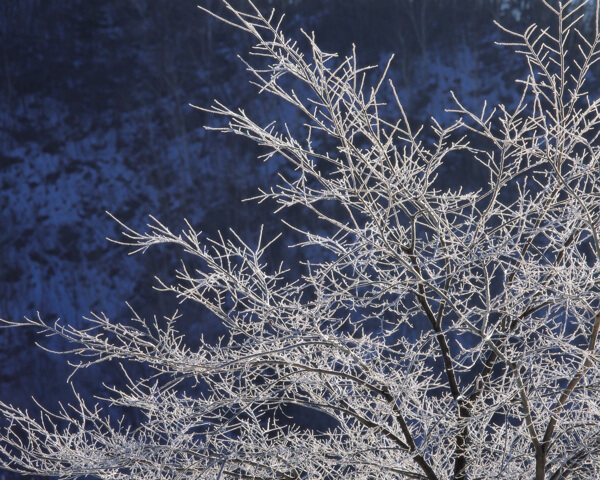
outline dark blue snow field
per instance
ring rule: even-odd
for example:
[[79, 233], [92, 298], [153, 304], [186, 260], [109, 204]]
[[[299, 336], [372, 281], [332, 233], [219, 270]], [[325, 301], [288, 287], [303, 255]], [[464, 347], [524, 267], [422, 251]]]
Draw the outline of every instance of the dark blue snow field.
[[[90, 312], [102, 312], [120, 322], [131, 317], [126, 301], [143, 317], [170, 315], [178, 307], [183, 315], [180, 326], [192, 346], [201, 333], [213, 340], [225, 331], [215, 319], [195, 305], [179, 304], [175, 298], [152, 290], [155, 274], [168, 281], [183, 254], [175, 249], [162, 248], [129, 257], [126, 248], [109, 243], [105, 237], [118, 238], [120, 229], [104, 212], [108, 211], [133, 228], [143, 228], [150, 213], [177, 231], [186, 219], [209, 235], [232, 228], [249, 241], [256, 239], [259, 225], [264, 224], [267, 238], [284, 229], [272, 205], [240, 201], [275, 182], [277, 169], [290, 170], [277, 157], [266, 164], [259, 160], [260, 148], [245, 141], [202, 129], [219, 122], [188, 105], [209, 105], [215, 98], [232, 107], [244, 107], [261, 125], [276, 120], [297, 128], [299, 117], [284, 104], [256, 92], [236, 54], [246, 54], [251, 45], [243, 34], [217, 22], [195, 7], [199, 0], [143, 0], [133, 1], [79, 0], [51, 2], [23, 0], [0, 2], [0, 318], [16, 321], [36, 315], [83, 327]], [[513, 61], [511, 50], [493, 45], [499, 34], [491, 21], [499, 20], [510, 26], [525, 26], [541, 13], [534, 1], [482, 2], [330, 0], [261, 0], [258, 7], [287, 12], [284, 29], [293, 36], [301, 29], [314, 32], [322, 49], [347, 54], [355, 43], [361, 65], [382, 64], [395, 53], [390, 73], [412, 122], [426, 122], [432, 115], [444, 123], [452, 118], [443, 110], [450, 105], [450, 89], [469, 106], [514, 102], [517, 94], [513, 80], [523, 73], [524, 65]], [[46, 338], [29, 329], [0, 329], [0, 400], [33, 409], [32, 396], [50, 408], [73, 397], [66, 379], [71, 371], [64, 358], [36, 347], [36, 341], [52, 351], [68, 348], [61, 341]], [[123, 382], [121, 371], [108, 363], [72, 378], [85, 398], [100, 390], [102, 385]], [[443, 182], [482, 182], [476, 168], [456, 160], [448, 168]], [[303, 253], [286, 247], [296, 239], [289, 231], [273, 247], [272, 256], [295, 265]], [[202, 0], [201, 4], [219, 13], [224, 9], [218, 0]], [[310, 219], [298, 218], [310, 229]]]

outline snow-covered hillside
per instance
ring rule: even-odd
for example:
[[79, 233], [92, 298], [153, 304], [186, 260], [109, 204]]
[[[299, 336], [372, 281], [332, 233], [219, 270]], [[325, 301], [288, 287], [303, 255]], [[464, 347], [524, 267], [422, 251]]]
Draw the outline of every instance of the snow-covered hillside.
[[[229, 105], [240, 105], [265, 124], [274, 119], [297, 127], [302, 121], [284, 105], [256, 94], [235, 54], [248, 52], [248, 39], [202, 14], [192, 1], [38, 2], [31, 0], [0, 6], [2, 36], [0, 93], [0, 317], [14, 320], [36, 314], [78, 323], [91, 310], [127, 318], [126, 300], [144, 316], [172, 314], [178, 301], [152, 291], [155, 274], [167, 279], [177, 265], [179, 252], [158, 251], [128, 258], [126, 249], [107, 242], [106, 237], [117, 238], [119, 229], [105, 211], [138, 228], [150, 213], [174, 229], [186, 219], [209, 234], [232, 227], [250, 239], [262, 223], [270, 235], [285, 228], [272, 214], [273, 205], [239, 202], [275, 178], [275, 166], [257, 160], [260, 150], [250, 144], [203, 130], [202, 125], [218, 123], [187, 104], [208, 105], [215, 97]], [[491, 20], [499, 17], [508, 22], [529, 22], [528, 1], [519, 9], [499, 7], [496, 1], [478, 1], [469, 10], [455, 2], [421, 2], [432, 7], [424, 12], [417, 2], [397, 0], [373, 6], [371, 1], [334, 2], [259, 2], [288, 10], [289, 33], [314, 29], [324, 48], [348, 52], [354, 41], [363, 64], [384, 63], [393, 52], [396, 56], [391, 72], [409, 114], [415, 122], [427, 121], [430, 115], [446, 122], [451, 88], [468, 106], [516, 100], [515, 78], [525, 66], [514, 62], [510, 50], [492, 44], [500, 37]], [[53, 348], [28, 330], [1, 330], [0, 398], [28, 406], [31, 393], [47, 404], [69, 396], [64, 380], [68, 370], [62, 361], [34, 346], [36, 341]], [[221, 328], [206, 314], [186, 305], [183, 330], [217, 336]], [[118, 380], [118, 372], [95, 372], [82, 380], [88, 384]], [[276, 246], [276, 255], [286, 257], [293, 235], [288, 232]], [[448, 171], [448, 183], [457, 175], [477, 175], [459, 163]], [[202, 2], [219, 11], [217, 0]]]

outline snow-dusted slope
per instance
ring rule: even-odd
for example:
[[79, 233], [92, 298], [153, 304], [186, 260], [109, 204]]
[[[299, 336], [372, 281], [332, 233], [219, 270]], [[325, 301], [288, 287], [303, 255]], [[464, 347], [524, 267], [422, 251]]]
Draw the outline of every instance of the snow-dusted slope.
[[[252, 236], [263, 222], [272, 233], [284, 227], [270, 215], [271, 206], [239, 202], [273, 179], [274, 167], [257, 161], [258, 148], [202, 129], [202, 124], [216, 122], [187, 104], [207, 105], [216, 97], [231, 105], [240, 105], [265, 124], [275, 118], [296, 126], [302, 121], [285, 107], [256, 94], [235, 55], [248, 47], [246, 38], [201, 15], [192, 2], [139, 2], [90, 2], [80, 1], [27, 8], [36, 2], [23, 2], [22, 11], [3, 14], [2, 35], [11, 41], [4, 44], [4, 84], [0, 117], [0, 317], [16, 320], [25, 315], [59, 316], [68, 322], [78, 322], [91, 310], [104, 311], [111, 316], [126, 316], [125, 300], [144, 314], [170, 314], [177, 305], [175, 299], [163, 298], [151, 290], [154, 274], [167, 276], [177, 264], [179, 252], [158, 251], [145, 256], [127, 257], [125, 249], [108, 243], [105, 238], [118, 236], [118, 229], [105, 213], [106, 209], [136, 228], [150, 212], [175, 229], [186, 218], [209, 233], [232, 226], [246, 236]], [[327, 47], [349, 50], [353, 41], [358, 42], [359, 57], [367, 64], [385, 61], [392, 53], [398, 54], [391, 71], [412, 120], [425, 121], [431, 114], [446, 122], [450, 88], [469, 105], [479, 105], [484, 97], [491, 103], [514, 101], [514, 77], [523, 67], [506, 61], [508, 51], [492, 45], [497, 34], [486, 16], [487, 27], [477, 23], [475, 13], [444, 28], [443, 18], [435, 18], [422, 36], [408, 30], [394, 29], [394, 21], [402, 19], [402, 2], [392, 2], [396, 17], [386, 18], [386, 9], [365, 10], [364, 2], [351, 3], [346, 12], [337, 2], [290, 6], [290, 31], [314, 29]], [[0, 331], [2, 366], [0, 370], [0, 398], [25, 403], [32, 392], [50, 402], [60, 399], [65, 390], [63, 364], [35, 347], [33, 331], [5, 330]], [[216, 334], [219, 325], [189, 306], [188, 328]], [[447, 175], [465, 175], [463, 166]], [[101, 380], [91, 375], [84, 380], [92, 384]], [[285, 256], [285, 240], [279, 246]]]

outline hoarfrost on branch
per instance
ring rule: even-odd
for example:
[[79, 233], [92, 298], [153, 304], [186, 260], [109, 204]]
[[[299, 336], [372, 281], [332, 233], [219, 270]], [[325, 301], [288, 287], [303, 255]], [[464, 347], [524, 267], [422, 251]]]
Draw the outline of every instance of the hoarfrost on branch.
[[[283, 479], [334, 478], [357, 479], [600, 478], [600, 371], [596, 341], [600, 325], [599, 270], [600, 180], [598, 166], [599, 100], [586, 94], [586, 77], [600, 56], [597, 6], [590, 35], [579, 29], [589, 12], [582, 2], [542, 2], [556, 18], [553, 26], [530, 26], [522, 34], [503, 28], [509, 43], [527, 63], [528, 75], [519, 82], [520, 100], [513, 106], [484, 106], [474, 114], [453, 95], [454, 123], [411, 126], [393, 83], [387, 79], [388, 68], [359, 68], [355, 54], [343, 59], [320, 50], [312, 34], [302, 33], [303, 50], [282, 32], [280, 16], [263, 14], [250, 2], [245, 12], [226, 3], [226, 23], [246, 32], [257, 41], [246, 65], [258, 89], [293, 105], [305, 122], [299, 129], [273, 123], [261, 128], [247, 113], [216, 102], [205, 110], [227, 120], [218, 130], [250, 138], [264, 148], [264, 157], [281, 156], [292, 166], [273, 189], [261, 192], [257, 199], [275, 201], [280, 212], [300, 205], [316, 220], [308, 231], [288, 218], [286, 226], [302, 236], [301, 246], [318, 253], [294, 282], [291, 270], [266, 264], [269, 242], [260, 237], [255, 248], [234, 234], [206, 240], [190, 224], [179, 234], [152, 218], [145, 233], [124, 226], [121, 243], [141, 252], [156, 244], [175, 244], [196, 263], [183, 263], [174, 283], [160, 283], [158, 288], [204, 306], [222, 321], [229, 333], [217, 345], [204, 342], [192, 351], [176, 329], [177, 315], [149, 323], [134, 313], [131, 323], [119, 323], [99, 314], [90, 316], [87, 330], [33, 318], [20, 323], [69, 340], [82, 368], [103, 361], [123, 362], [129, 385], [106, 393], [108, 405], [138, 409], [143, 421], [134, 428], [78, 397], [74, 405], [34, 415], [3, 403], [0, 451], [4, 468], [22, 473], [66, 478], [139, 479]], [[488, 182], [477, 191], [439, 186], [447, 165], [460, 156], [485, 171]], [[315, 411], [331, 425], [323, 430], [288, 417], [290, 404]], [[146, 379], [127, 375], [126, 362], [144, 363], [152, 373]]]

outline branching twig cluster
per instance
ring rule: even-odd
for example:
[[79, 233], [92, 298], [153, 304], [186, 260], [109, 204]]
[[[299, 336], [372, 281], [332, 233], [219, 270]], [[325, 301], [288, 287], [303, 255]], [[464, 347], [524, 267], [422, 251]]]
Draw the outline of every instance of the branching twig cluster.
[[[300, 132], [275, 124], [260, 127], [244, 110], [234, 111], [219, 102], [204, 110], [229, 120], [218, 130], [250, 138], [265, 148], [265, 158], [282, 155], [296, 171], [257, 199], [275, 201], [280, 210], [301, 205], [322, 225], [311, 232], [286, 222], [326, 259], [307, 264], [303, 276], [290, 283], [288, 269], [266, 265], [268, 243], [261, 238], [254, 249], [236, 235], [206, 241], [191, 225], [178, 235], [153, 218], [145, 234], [122, 225], [124, 237], [118, 242], [140, 252], [155, 244], [174, 243], [196, 259], [200, 268], [183, 263], [173, 284], [160, 282], [158, 288], [203, 305], [221, 320], [230, 334], [217, 345], [202, 342], [198, 350], [189, 349], [175, 329], [176, 316], [165, 321], [117, 323], [101, 315], [92, 316], [87, 331], [37, 318], [23, 322], [70, 341], [79, 360], [76, 369], [107, 360], [141, 362], [154, 372], [148, 379], [129, 378], [127, 389], [111, 389], [109, 404], [139, 409], [144, 422], [132, 430], [78, 398], [77, 405], [36, 417], [1, 403], [7, 426], [1, 433], [0, 452], [5, 468], [19, 472], [73, 478], [190, 479], [194, 478], [285, 479], [331, 478], [362, 479], [600, 478], [600, 372], [596, 341], [600, 324], [600, 261], [599, 101], [585, 93], [587, 75], [600, 56], [598, 28], [589, 39], [578, 29], [585, 3], [542, 1], [558, 21], [548, 28], [532, 25], [521, 34], [502, 28], [530, 67], [517, 104], [472, 112], [454, 97], [457, 120], [446, 127], [432, 121], [431, 131], [411, 126], [392, 82], [386, 79], [389, 63], [371, 87], [372, 70], [358, 67], [355, 54], [343, 59], [319, 50], [313, 35], [303, 33], [307, 51], [285, 36], [275, 15], [264, 16], [251, 2], [247, 13], [226, 4], [230, 17], [220, 19], [256, 38], [248, 70], [262, 93], [272, 94], [293, 105], [305, 120]], [[487, 186], [477, 191], [441, 188], [438, 177], [457, 156], [470, 159], [487, 174]], [[329, 421], [330, 429], [319, 429], [287, 417], [290, 404], [314, 410]], [[192, 380], [205, 394], [190, 394], [182, 385]]]

